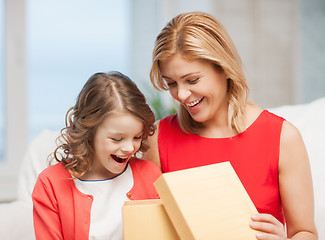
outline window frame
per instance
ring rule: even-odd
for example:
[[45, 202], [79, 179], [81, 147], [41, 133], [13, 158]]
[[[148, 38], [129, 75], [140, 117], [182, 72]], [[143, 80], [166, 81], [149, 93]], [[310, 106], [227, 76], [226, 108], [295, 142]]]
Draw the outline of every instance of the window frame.
[[27, 145], [27, 80], [26, 41], [25, 12], [25, 0], [4, 0], [5, 18], [5, 47], [5, 72], [4, 76], [5, 88], [5, 145], [5, 150], [4, 157], [0, 164], [0, 202], [5, 202], [13, 200], [17, 198], [17, 187], [19, 170]]

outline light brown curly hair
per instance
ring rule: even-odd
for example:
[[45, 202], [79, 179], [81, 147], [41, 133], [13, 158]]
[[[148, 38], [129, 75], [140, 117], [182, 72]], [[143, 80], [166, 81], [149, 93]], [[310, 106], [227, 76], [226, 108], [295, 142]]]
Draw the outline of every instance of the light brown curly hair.
[[137, 153], [146, 151], [148, 147], [146, 143], [147, 138], [155, 133], [155, 116], [146, 101], [144, 96], [133, 81], [128, 77], [117, 71], [106, 73], [96, 73], [90, 77], [83, 87], [77, 98], [75, 105], [69, 109], [66, 115], [65, 120], [66, 127], [61, 130], [60, 135], [57, 140], [58, 146], [54, 152], [54, 157], [58, 162], [62, 162], [69, 171], [76, 177], [80, 177], [86, 173], [90, 167], [94, 158], [94, 150], [93, 141], [97, 128], [103, 121], [108, 114], [117, 109], [130, 113], [137, 118], [143, 123], [143, 132], [141, 145]]

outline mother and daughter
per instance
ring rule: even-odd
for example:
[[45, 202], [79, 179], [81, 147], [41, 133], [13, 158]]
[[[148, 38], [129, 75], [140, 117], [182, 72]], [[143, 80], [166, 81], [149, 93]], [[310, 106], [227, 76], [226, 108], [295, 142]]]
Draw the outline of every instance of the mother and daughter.
[[[79, 95], [76, 104], [67, 115], [67, 127], [61, 131], [62, 143], [55, 152], [55, 159], [60, 162], [44, 170], [40, 175], [33, 192], [35, 233], [37, 239], [122, 239], [121, 206], [125, 200], [159, 198], [152, 184], [162, 172], [168, 172], [222, 162], [230, 161], [259, 213], [253, 216], [250, 227], [257, 230], [256, 239], [302, 239], [307, 240], [318, 239], [314, 219], [312, 178], [306, 149], [301, 136], [297, 129], [289, 122], [247, 101], [248, 93], [247, 83], [241, 67], [241, 61], [235, 47], [223, 26], [211, 15], [200, 12], [191, 12], [177, 15], [164, 27], [156, 39], [153, 54], [153, 62], [150, 74], [151, 81], [156, 89], [169, 91], [172, 97], [179, 102], [179, 113], [164, 118], [154, 124], [154, 116], [141, 93], [129, 78], [120, 73], [96, 74], [90, 78]], [[151, 161], [137, 159], [136, 155], [139, 150], [143, 158]], [[60, 156], [58, 149], [62, 149], [65, 154]]]

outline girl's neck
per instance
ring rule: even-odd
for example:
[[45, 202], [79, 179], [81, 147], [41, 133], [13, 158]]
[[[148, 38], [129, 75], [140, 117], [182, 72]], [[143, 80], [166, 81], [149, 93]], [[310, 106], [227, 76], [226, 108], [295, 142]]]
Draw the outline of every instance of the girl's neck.
[[116, 174], [108, 171], [97, 171], [93, 168], [92, 168], [86, 173], [81, 177], [79, 178], [82, 180], [88, 181], [101, 180], [105, 180], [112, 179], [124, 173], [127, 167], [127, 164], [125, 168], [121, 173]]

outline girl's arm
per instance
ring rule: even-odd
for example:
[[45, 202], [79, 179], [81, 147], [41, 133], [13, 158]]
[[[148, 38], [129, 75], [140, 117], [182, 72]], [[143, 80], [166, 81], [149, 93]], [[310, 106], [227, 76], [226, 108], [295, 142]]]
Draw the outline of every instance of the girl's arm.
[[160, 169], [161, 167], [159, 155], [158, 144], [158, 134], [159, 122], [155, 122], [156, 126], [157, 127], [155, 132], [154, 135], [148, 137], [147, 144], [148, 142], [149, 148], [143, 155], [143, 159], [145, 159], [154, 162]]
[[287, 234], [285, 234], [284, 227], [279, 221], [269, 214], [259, 214], [253, 218], [253, 228], [258, 231], [259, 231], [257, 239], [288, 239], [314, 240], [317, 239], [317, 232], [314, 221], [314, 208], [313, 189], [311, 172], [307, 152], [302, 138], [298, 130], [290, 123], [285, 121], [282, 128], [280, 144], [279, 171], [279, 180], [281, 200], [283, 205], [287, 228]]
[[40, 177], [39, 177], [36, 183], [32, 194], [33, 206], [33, 217], [35, 236], [37, 240], [49, 239], [54, 240], [63, 240], [61, 223], [58, 211], [55, 197], [49, 185], [48, 186], [42, 181]]

